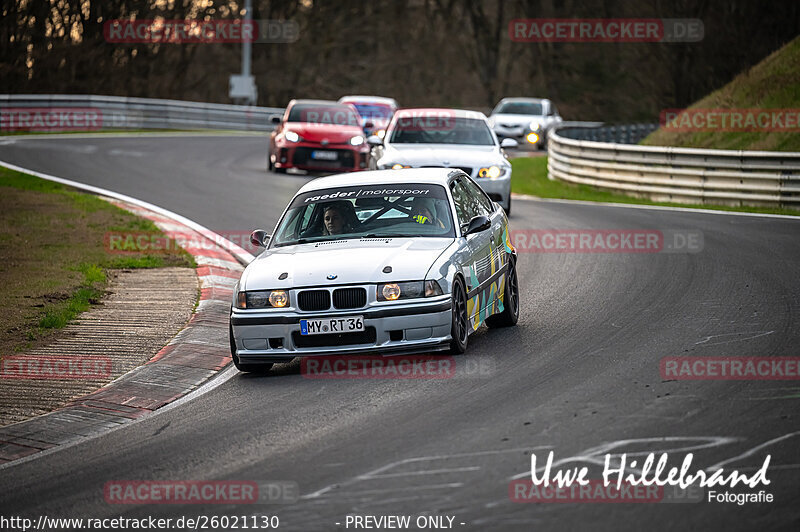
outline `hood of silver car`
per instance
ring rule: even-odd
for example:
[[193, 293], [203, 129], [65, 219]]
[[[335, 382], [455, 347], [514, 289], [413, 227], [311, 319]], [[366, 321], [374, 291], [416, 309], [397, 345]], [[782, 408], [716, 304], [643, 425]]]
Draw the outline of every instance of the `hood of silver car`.
[[397, 163], [416, 166], [472, 167], [505, 164], [505, 159], [495, 146], [450, 145], [444, 144], [392, 144], [387, 146], [384, 155], [384, 159]]
[[509, 126], [528, 126], [533, 121], [539, 122], [541, 125], [546, 119], [546, 117], [538, 115], [504, 114], [501, 113], [495, 114], [490, 117], [493, 120], [494, 124]]
[[[432, 264], [446, 248], [454, 242], [454, 238], [383, 238], [379, 239], [355, 239], [312, 243], [281, 247], [267, 250], [260, 255], [246, 268], [241, 281], [240, 290], [253, 290], [335, 285], [358, 283], [372, 283], [398, 281], [423, 280]], [[391, 267], [391, 274], [382, 272], [387, 266]], [[285, 273], [286, 279], [278, 279]]]

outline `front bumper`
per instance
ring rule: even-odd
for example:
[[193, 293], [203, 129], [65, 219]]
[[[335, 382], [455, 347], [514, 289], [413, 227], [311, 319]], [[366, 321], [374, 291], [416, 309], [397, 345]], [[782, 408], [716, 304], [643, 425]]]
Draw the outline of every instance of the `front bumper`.
[[[316, 171], [337, 171], [341, 172], [367, 170], [369, 152], [367, 148], [355, 147], [348, 144], [334, 144], [324, 145], [307, 142], [283, 143], [277, 146], [277, 150], [273, 162], [276, 168], [293, 168]], [[324, 152], [336, 152], [336, 160], [315, 159], [312, 154], [317, 151]]]
[[[380, 304], [372, 304], [360, 309], [312, 312], [291, 310], [283, 312], [232, 309], [231, 323], [237, 356], [242, 363], [253, 363], [286, 362], [296, 357], [330, 355], [375, 354], [404, 354], [444, 350], [449, 347], [451, 327], [451, 303], [449, 294], [421, 302]], [[364, 317], [365, 333], [326, 334], [306, 336], [300, 335], [300, 320], [305, 319], [356, 316]]]
[[[543, 128], [533, 132], [528, 126], [523, 126], [507, 127], [497, 124], [493, 128], [493, 130], [500, 141], [506, 138], [511, 138], [515, 140], [519, 143], [519, 149], [524, 149], [527, 147], [540, 147], [544, 142], [546, 133]], [[528, 133], [536, 133], [538, 138], [536, 142], [532, 143], [527, 139]]]

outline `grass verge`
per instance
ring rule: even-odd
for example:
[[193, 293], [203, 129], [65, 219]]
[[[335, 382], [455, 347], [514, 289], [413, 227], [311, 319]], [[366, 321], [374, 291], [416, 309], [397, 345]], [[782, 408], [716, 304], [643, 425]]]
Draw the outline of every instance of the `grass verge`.
[[768, 214], [779, 214], [800, 216], [800, 210], [775, 208], [718, 206], [705, 204], [690, 204], [655, 202], [602, 190], [586, 185], [577, 185], [560, 181], [550, 181], [547, 176], [547, 157], [538, 157], [534, 158], [516, 158], [512, 160], [512, 192], [544, 198], [552, 198], [602, 202], [680, 207], [739, 212], [750, 212]]
[[[800, 36], [792, 41], [757, 64], [743, 72], [726, 85], [690, 106], [690, 110], [747, 109], [764, 111], [781, 110], [796, 117], [800, 90]], [[646, 145], [738, 150], [757, 150], [795, 152], [800, 151], [800, 131], [795, 119], [793, 127], [789, 125], [788, 119], [784, 117], [781, 125], [786, 125], [786, 130], [771, 130], [767, 129], [741, 132], [719, 130], [713, 131], [677, 131], [662, 127], [643, 140], [641, 144]]]
[[112, 253], [106, 243], [108, 233], [140, 232], [151, 233], [163, 238], [163, 233], [150, 221], [136, 216], [92, 195], [77, 191], [63, 185], [0, 167], [0, 283], [3, 287], [0, 309], [2, 317], [0, 332], [0, 356], [31, 348], [45, 341], [57, 330], [63, 327], [103, 297], [108, 281], [108, 270], [176, 266], [195, 267], [194, 259], [182, 249], [170, 249], [156, 255], [143, 253]]

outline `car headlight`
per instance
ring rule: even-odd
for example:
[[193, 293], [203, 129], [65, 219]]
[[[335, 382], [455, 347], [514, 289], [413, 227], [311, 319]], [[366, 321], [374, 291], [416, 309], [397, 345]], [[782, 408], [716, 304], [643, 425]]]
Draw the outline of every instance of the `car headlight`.
[[357, 146], [362, 145], [365, 141], [364, 137], [359, 135], [353, 137], [349, 139], [349, 144], [353, 146]]
[[296, 132], [292, 131], [288, 131], [284, 133], [284, 138], [290, 142], [294, 143], [298, 142], [302, 139], [301, 138]]
[[494, 165], [493, 166], [480, 168], [477, 174], [479, 178], [486, 178], [495, 179], [505, 174], [507, 168]]
[[400, 299], [409, 299], [442, 295], [443, 291], [437, 281], [431, 280], [427, 281], [419, 281], [379, 284], [377, 287], [377, 301], [394, 301]]
[[382, 139], [385, 137], [386, 131], [385, 129], [381, 129], [374, 133], [378, 136], [378, 137]]
[[239, 291], [237, 297], [237, 308], [245, 309], [256, 308], [282, 308], [287, 306], [289, 301], [288, 291], [284, 290], [263, 290], [261, 291]]
[[397, 163], [393, 165], [392, 164], [391, 168], [397, 170], [397, 169], [410, 168], [410, 166], [408, 165], [403, 165], [399, 163]]
[[528, 142], [531, 144], [535, 144], [538, 142], [540, 137], [536, 133], [532, 132], [526, 136], [527, 143]]
[[536, 121], [532, 121], [529, 125], [529, 128], [533, 131], [537, 131], [540, 129], [541, 125], [540, 123]]

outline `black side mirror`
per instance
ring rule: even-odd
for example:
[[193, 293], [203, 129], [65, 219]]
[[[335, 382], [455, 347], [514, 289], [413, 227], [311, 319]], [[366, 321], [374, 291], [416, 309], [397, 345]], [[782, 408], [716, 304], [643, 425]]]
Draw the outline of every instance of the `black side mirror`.
[[271, 237], [266, 231], [258, 229], [252, 232], [250, 237], [250, 241], [252, 245], [259, 247], [266, 247]]
[[469, 223], [466, 231], [464, 234], [464, 236], [484, 231], [490, 228], [491, 224], [489, 218], [483, 215], [479, 215], [472, 218]]
[[280, 124], [281, 122], [281, 116], [279, 115], [272, 115], [270, 118], [270, 122], [273, 124]]

